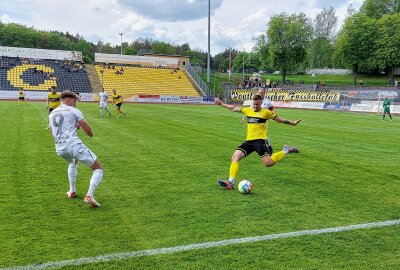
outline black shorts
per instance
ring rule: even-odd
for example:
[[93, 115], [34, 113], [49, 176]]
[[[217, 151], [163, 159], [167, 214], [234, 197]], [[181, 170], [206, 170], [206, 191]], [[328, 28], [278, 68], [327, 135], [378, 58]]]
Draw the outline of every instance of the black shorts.
[[254, 151], [258, 153], [261, 158], [268, 155], [272, 155], [273, 149], [272, 151], [272, 147], [269, 144], [268, 140], [264, 140], [260, 139], [258, 140], [254, 140], [246, 141], [239, 146], [238, 146], [237, 150], [238, 150], [242, 151], [245, 155], [246, 156], [250, 155]]
[[117, 103], [116, 106], [117, 108], [121, 108], [122, 104], [123, 103]]
[[19, 100], [24, 100], [24, 97], [19, 97]]

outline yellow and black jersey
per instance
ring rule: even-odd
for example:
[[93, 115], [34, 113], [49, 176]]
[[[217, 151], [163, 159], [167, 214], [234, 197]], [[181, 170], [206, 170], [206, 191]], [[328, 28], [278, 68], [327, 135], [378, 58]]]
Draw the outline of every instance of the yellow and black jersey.
[[246, 117], [247, 115], [247, 134], [246, 141], [255, 140], [259, 139], [266, 140], [267, 136], [267, 123], [269, 119], [275, 119], [277, 115], [272, 112], [272, 111], [264, 109], [262, 109], [259, 111], [255, 112], [253, 108], [242, 108], [241, 111]]
[[60, 104], [60, 93], [55, 93], [54, 95], [51, 91], [48, 95], [49, 107], [53, 109], [57, 108]]
[[19, 93], [19, 97], [22, 98], [24, 97], [24, 94], [22, 90], [20, 90]]
[[122, 97], [121, 95], [117, 93], [118, 94], [112, 94], [113, 102], [116, 104], [122, 103]]

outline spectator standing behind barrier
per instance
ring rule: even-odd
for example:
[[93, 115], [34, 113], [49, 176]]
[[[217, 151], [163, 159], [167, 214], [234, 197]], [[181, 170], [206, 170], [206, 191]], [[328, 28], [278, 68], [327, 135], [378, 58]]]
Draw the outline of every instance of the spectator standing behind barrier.
[[384, 109], [382, 121], [383, 119], [384, 121], [386, 113], [390, 115], [389, 116], [392, 122], [392, 117], [390, 111], [390, 107], [391, 103], [389, 99], [387, 98], [389, 97], [386, 97], [383, 103], [383, 109]]

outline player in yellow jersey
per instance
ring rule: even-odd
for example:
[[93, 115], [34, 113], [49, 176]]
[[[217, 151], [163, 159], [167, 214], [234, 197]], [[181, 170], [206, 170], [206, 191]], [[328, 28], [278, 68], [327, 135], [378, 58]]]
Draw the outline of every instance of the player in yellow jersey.
[[60, 93], [57, 92], [55, 86], [53, 86], [51, 87], [51, 91], [48, 95], [47, 104], [47, 108], [49, 109], [49, 113], [50, 113], [61, 104], [60, 101]]
[[21, 102], [25, 102], [23, 103], [26, 104], [25, 96], [23, 90], [24, 89], [20, 89], [19, 91], [18, 104], [19, 106]]
[[277, 122], [296, 126], [301, 120], [291, 121], [278, 117], [274, 112], [262, 108], [262, 97], [256, 94], [253, 98], [253, 108], [243, 108], [237, 107], [223, 103], [218, 97], [215, 101], [216, 104], [224, 107], [234, 112], [240, 112], [246, 116], [247, 116], [247, 134], [246, 141], [241, 144], [235, 151], [232, 156], [230, 168], [229, 180], [219, 180], [218, 184], [227, 189], [233, 189], [235, 180], [239, 171], [239, 164], [240, 160], [248, 156], [254, 151], [258, 153], [263, 163], [266, 167], [270, 167], [274, 165], [284, 158], [285, 155], [292, 153], [299, 153], [298, 149], [289, 145], [285, 145], [282, 150], [276, 153], [272, 154], [266, 144], [267, 134], [267, 122], [271, 119]]
[[122, 114], [126, 117], [126, 113], [124, 113], [121, 109], [121, 107], [123, 103], [123, 99], [122, 95], [118, 94], [114, 88], [113, 91], [113, 95], [112, 93], [113, 103], [116, 105], [117, 117], [119, 117], [121, 113]]
[[[48, 95], [47, 102], [47, 107], [49, 110], [49, 114], [61, 104], [60, 97], [60, 93], [57, 92], [55, 86], [53, 86], [51, 87], [51, 91]], [[51, 128], [50, 127], [50, 122], [46, 128], [47, 129]]]

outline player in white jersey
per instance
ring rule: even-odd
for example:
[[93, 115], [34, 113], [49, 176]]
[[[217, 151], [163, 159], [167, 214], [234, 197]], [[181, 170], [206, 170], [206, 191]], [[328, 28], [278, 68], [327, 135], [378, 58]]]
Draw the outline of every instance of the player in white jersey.
[[101, 117], [103, 117], [103, 109], [105, 109], [108, 113], [111, 118], [111, 113], [108, 109], [107, 102], [108, 98], [108, 94], [104, 91], [104, 88], [102, 88], [101, 92], [99, 94], [99, 101]]
[[[262, 102], [261, 107], [262, 109], [266, 109], [272, 111], [275, 115], [276, 113], [275, 108], [274, 108], [272, 103], [266, 96], [265, 98], [265, 93], [266, 93], [264, 88], [260, 87], [256, 94], [256, 95], [260, 95], [263, 101]], [[271, 144], [270, 146], [269, 138], [266, 138], [266, 144], [267, 148], [270, 152], [272, 155], [273, 151]], [[242, 125], [246, 118], [246, 116], [243, 116], [241, 120], [241, 123]], [[268, 129], [270, 121], [268, 119], [266, 128]], [[250, 107], [250, 108], [254, 108], [253, 103]]]
[[82, 113], [75, 107], [78, 99], [77, 95], [69, 91], [65, 91], [60, 95], [61, 105], [52, 111], [49, 116], [49, 121], [52, 134], [55, 142], [56, 154], [65, 160], [69, 163], [68, 174], [70, 189], [67, 193], [68, 198], [74, 198], [76, 195], [76, 182], [78, 161], [80, 161], [91, 168], [93, 172], [90, 182], [88, 193], [83, 200], [95, 207], [99, 207], [100, 205], [95, 199], [93, 195], [96, 189], [103, 177], [104, 172], [101, 164], [94, 153], [84, 145], [77, 135], [77, 129], [82, 128], [86, 135], [93, 138], [93, 133], [90, 126], [85, 120]]

